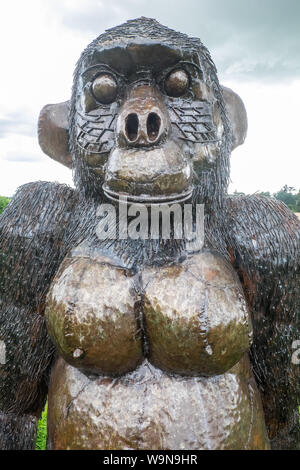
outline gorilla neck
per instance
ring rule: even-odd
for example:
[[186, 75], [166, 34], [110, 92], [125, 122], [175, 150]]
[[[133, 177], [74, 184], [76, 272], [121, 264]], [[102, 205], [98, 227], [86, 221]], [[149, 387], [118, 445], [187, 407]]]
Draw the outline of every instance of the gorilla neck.
[[[105, 226], [110, 228], [106, 239], [99, 238], [99, 221], [104, 220], [103, 206], [97, 202], [87, 198], [83, 198], [77, 208], [77, 213], [73, 220], [73, 224], [69, 228], [67, 239], [69, 246], [78, 247], [79, 253], [84, 246], [84, 252], [93, 257], [100, 253], [105, 255], [114, 259], [117, 264], [129, 268], [146, 265], [161, 265], [179, 262], [189, 255], [190, 247], [184, 237], [177, 239], [174, 236], [174, 226], [172, 218], [170, 220], [170, 237], [166, 239], [161, 236], [157, 239], [141, 237], [140, 239], [134, 239], [129, 235], [120, 239], [119, 232], [122, 222], [117, 211], [115, 216], [108, 213], [105, 219]], [[205, 204], [204, 248], [217, 251], [227, 257], [226, 247], [222, 236], [223, 212], [220, 208], [219, 203], [209, 205]], [[126, 230], [135, 217], [126, 216]], [[122, 230], [124, 236], [124, 223], [121, 232]]]

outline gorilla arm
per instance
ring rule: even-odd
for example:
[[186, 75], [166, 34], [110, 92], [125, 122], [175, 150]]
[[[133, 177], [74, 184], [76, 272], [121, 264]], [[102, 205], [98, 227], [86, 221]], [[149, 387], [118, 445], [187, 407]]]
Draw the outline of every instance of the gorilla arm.
[[43, 408], [47, 393], [47, 377], [53, 353], [53, 347], [47, 333], [43, 316], [45, 299], [49, 286], [63, 255], [61, 247], [64, 235], [76, 198], [72, 189], [65, 186], [52, 183], [39, 182], [25, 185], [19, 188], [15, 196], [0, 217], [0, 342], [2, 354], [0, 358], [0, 449], [30, 449], [34, 447], [37, 420]]
[[254, 341], [251, 352], [251, 361], [262, 398], [266, 420], [272, 447], [276, 449], [300, 449], [300, 430], [298, 408], [300, 401], [300, 365], [295, 363], [295, 342], [300, 339], [300, 222], [284, 204], [278, 201], [258, 196], [227, 197], [227, 207], [226, 228], [228, 235], [227, 242], [232, 262], [240, 277], [252, 313], [254, 333]]

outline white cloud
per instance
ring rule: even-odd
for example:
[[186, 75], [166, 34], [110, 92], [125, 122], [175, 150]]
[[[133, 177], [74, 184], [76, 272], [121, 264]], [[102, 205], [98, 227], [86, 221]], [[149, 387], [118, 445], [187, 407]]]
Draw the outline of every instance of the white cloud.
[[289, 84], [265, 84], [258, 82], [243, 83], [239, 82], [225, 82], [226, 85], [234, 89], [242, 98], [246, 106], [248, 117], [248, 135], [244, 144], [232, 153], [231, 161], [232, 165], [231, 172], [231, 190], [235, 189], [248, 193], [262, 190], [274, 192], [286, 184], [300, 189], [299, 120], [300, 98], [300, 79]]
[[45, 157], [45, 160], [36, 162], [21, 162], [1, 161], [1, 174], [0, 181], [1, 195], [6, 196], [12, 196], [19, 186], [34, 181], [47, 181], [63, 183], [73, 186], [71, 171], [64, 167], [60, 166], [55, 162]]

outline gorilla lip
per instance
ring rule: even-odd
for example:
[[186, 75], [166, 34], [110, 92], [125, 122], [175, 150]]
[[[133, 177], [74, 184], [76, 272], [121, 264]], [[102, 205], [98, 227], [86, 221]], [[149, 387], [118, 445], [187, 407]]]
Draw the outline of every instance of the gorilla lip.
[[122, 203], [139, 203], [147, 205], [156, 204], [162, 204], [181, 203], [186, 201], [191, 198], [193, 191], [193, 187], [181, 193], [153, 197], [148, 195], [142, 195], [138, 196], [125, 193], [121, 193], [113, 191], [104, 184], [103, 186], [103, 190], [106, 197], [114, 201]]

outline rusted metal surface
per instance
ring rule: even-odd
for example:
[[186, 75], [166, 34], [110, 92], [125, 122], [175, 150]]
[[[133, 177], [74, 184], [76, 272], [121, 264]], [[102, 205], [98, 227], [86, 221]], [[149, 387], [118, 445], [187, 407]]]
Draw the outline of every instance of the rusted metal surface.
[[233, 270], [219, 257], [209, 252], [204, 252], [188, 259], [179, 265], [165, 267], [160, 269], [154, 268], [147, 269], [142, 276], [145, 280], [144, 303], [144, 316], [146, 336], [148, 343], [150, 362], [162, 369], [172, 372], [194, 375], [209, 376], [223, 374], [239, 361], [243, 354], [248, 351], [252, 340], [252, 331], [250, 318], [240, 285]]
[[59, 360], [53, 371], [49, 396], [49, 427], [51, 448], [124, 449], [185, 449], [212, 448], [227, 449], [269, 448], [260, 400], [248, 361], [247, 355], [252, 339], [251, 323], [239, 281], [231, 267], [218, 256], [205, 252], [188, 259], [180, 265], [150, 268], [134, 276], [117, 269], [102, 257], [89, 261], [82, 251], [82, 257], [67, 258], [62, 265], [49, 291], [46, 315], [49, 331], [62, 356], [81, 373]]
[[234, 368], [225, 374], [209, 378], [199, 377], [186, 377], [170, 375], [145, 361], [142, 365], [133, 372], [118, 378], [104, 377], [95, 377], [91, 379], [59, 359], [53, 370], [50, 387], [49, 405], [51, 410], [49, 425], [49, 449], [95, 449], [99, 450], [122, 449], [156, 449], [160, 450], [173, 449], [268, 449], [269, 447], [259, 395], [255, 383], [252, 378], [248, 359], [244, 358]]
[[135, 315], [135, 307], [137, 298], [131, 276], [126, 274], [124, 270], [115, 268], [103, 263], [101, 258], [92, 261], [83, 257], [71, 259], [67, 258], [62, 264], [50, 289], [45, 313], [48, 325], [48, 330], [60, 353], [70, 364], [91, 372], [101, 374], [106, 373], [116, 375], [132, 370], [142, 361], [142, 346]]

